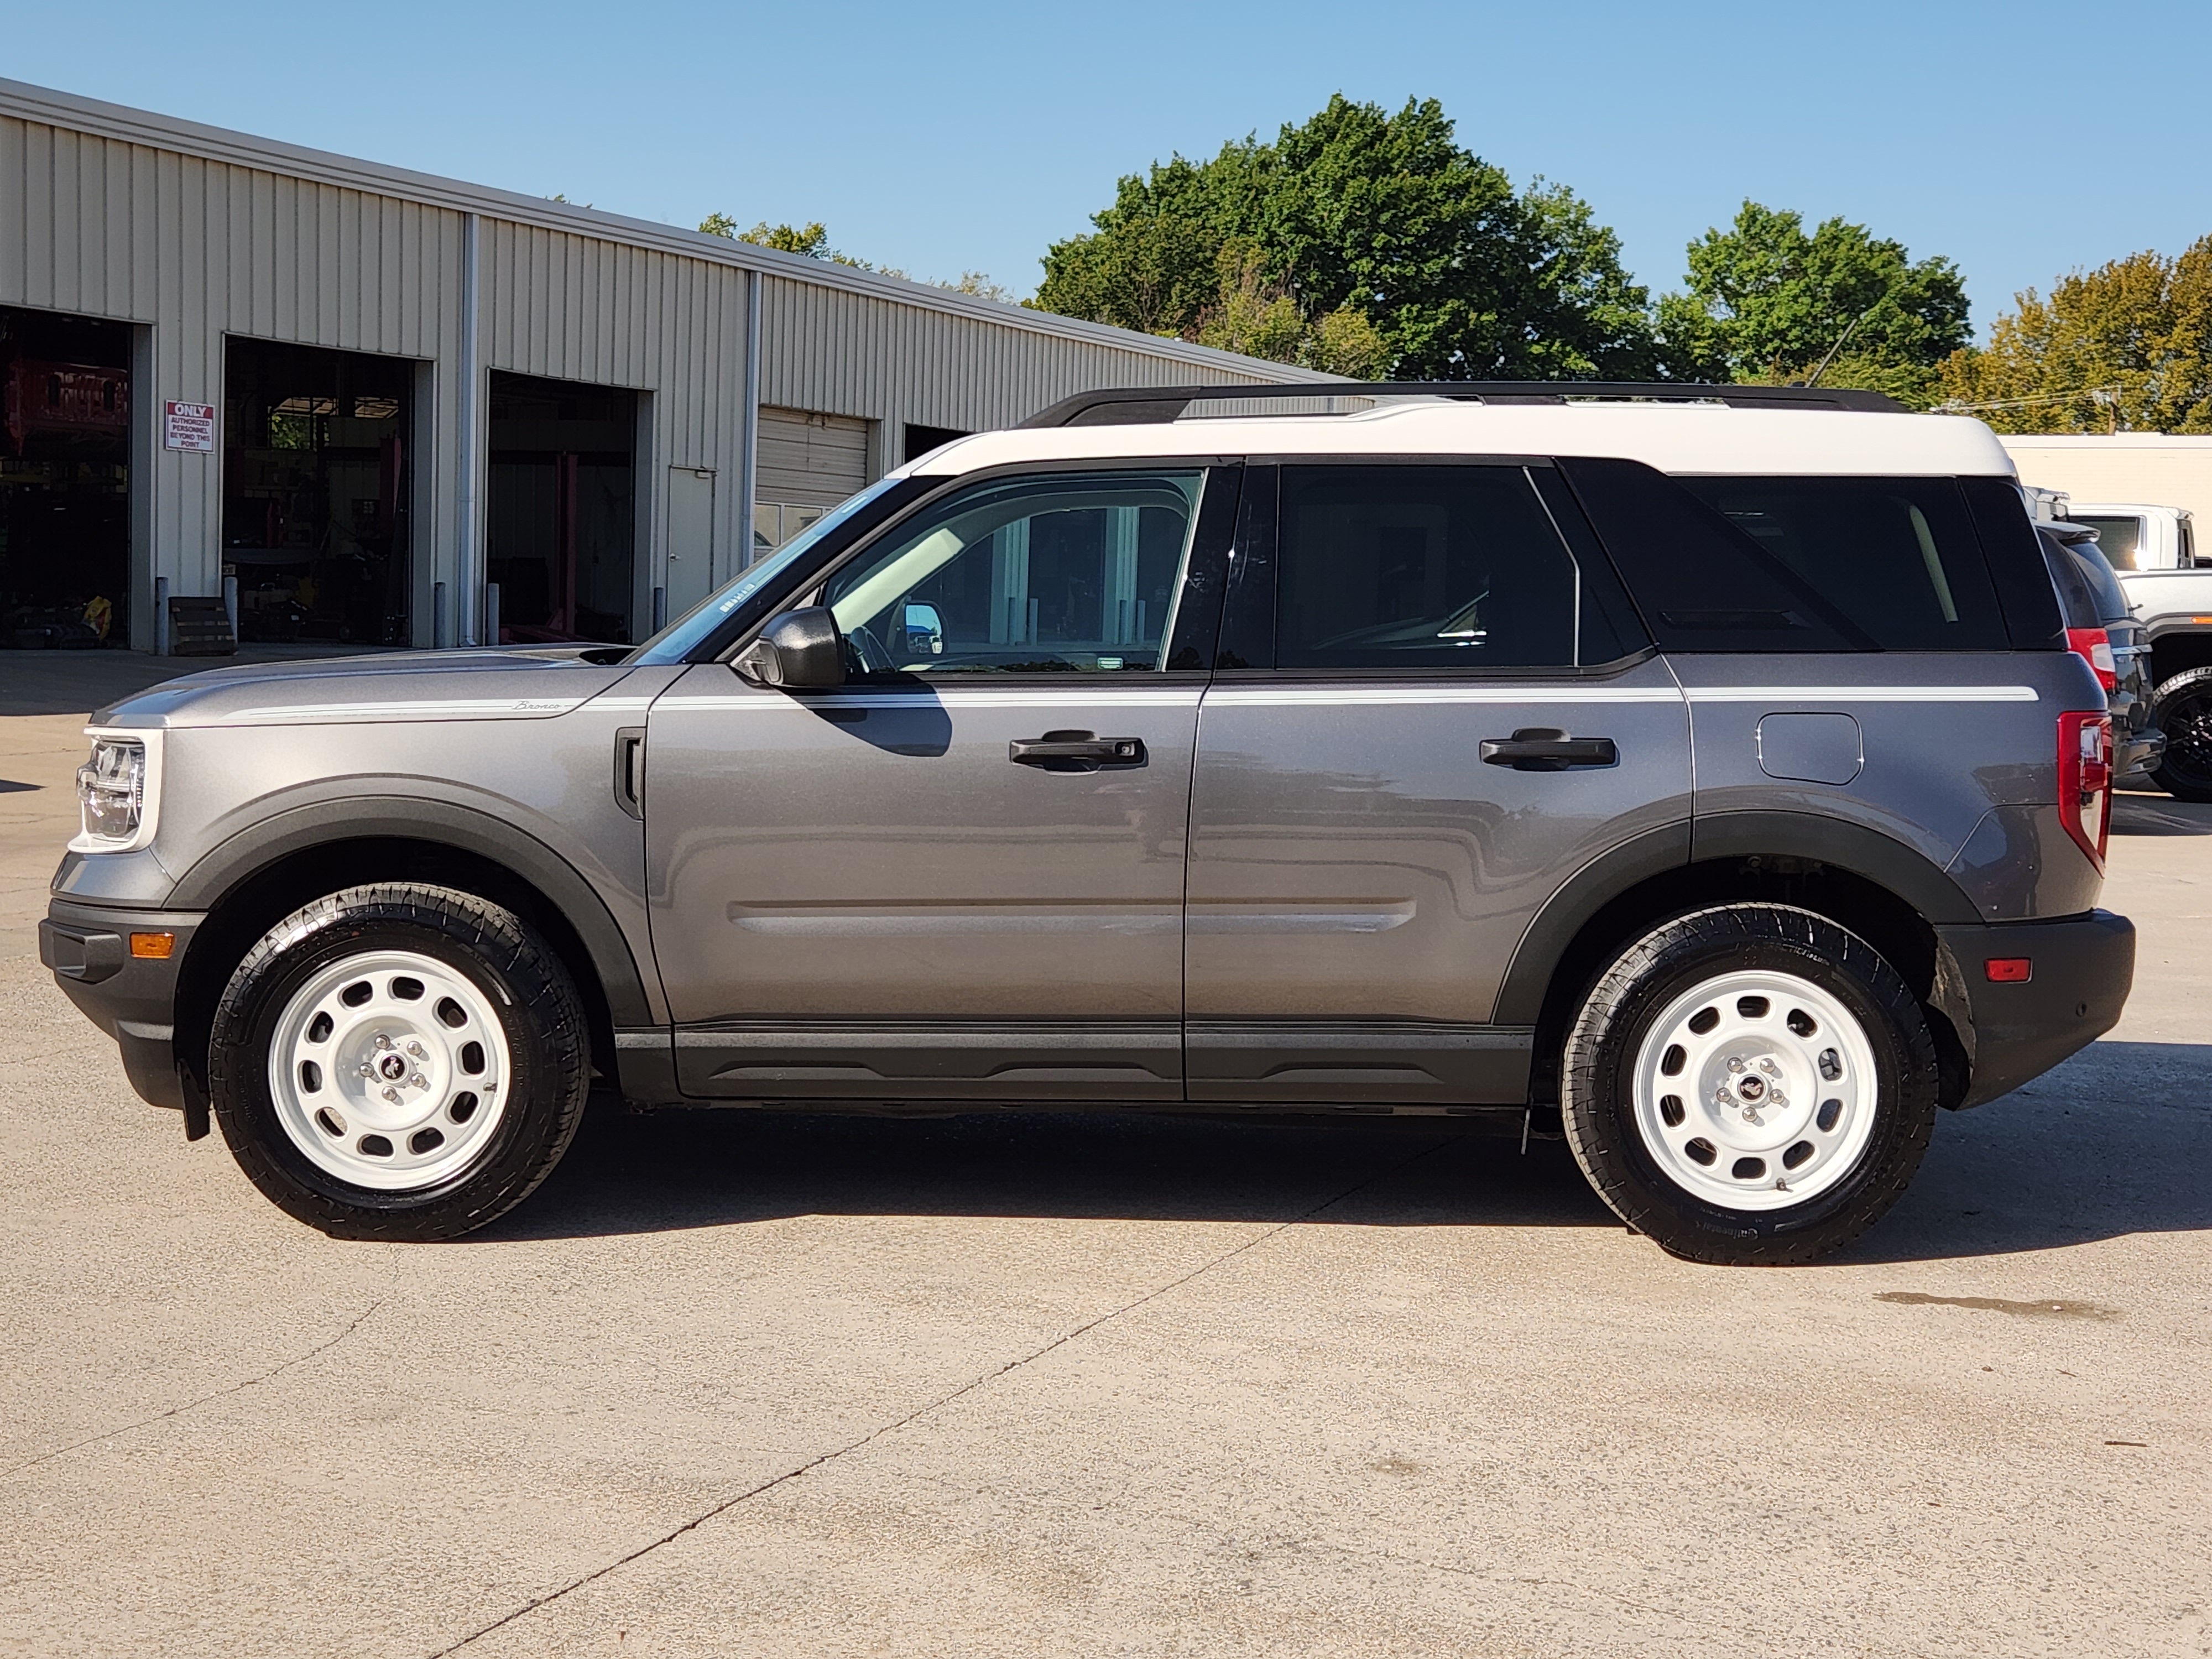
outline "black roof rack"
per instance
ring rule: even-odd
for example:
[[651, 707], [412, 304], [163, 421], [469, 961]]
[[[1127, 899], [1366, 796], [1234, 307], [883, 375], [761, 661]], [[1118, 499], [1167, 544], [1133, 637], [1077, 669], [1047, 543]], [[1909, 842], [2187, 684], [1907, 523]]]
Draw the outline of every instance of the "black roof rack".
[[1024, 428], [1174, 422], [1194, 402], [1297, 398], [1431, 397], [1497, 405], [1559, 404], [1571, 401], [1660, 403], [1720, 403], [1734, 408], [1905, 412], [1905, 406], [1879, 392], [1852, 389], [1665, 382], [1535, 381], [1349, 382], [1346, 381], [1101, 389], [1062, 399], [1020, 423]]

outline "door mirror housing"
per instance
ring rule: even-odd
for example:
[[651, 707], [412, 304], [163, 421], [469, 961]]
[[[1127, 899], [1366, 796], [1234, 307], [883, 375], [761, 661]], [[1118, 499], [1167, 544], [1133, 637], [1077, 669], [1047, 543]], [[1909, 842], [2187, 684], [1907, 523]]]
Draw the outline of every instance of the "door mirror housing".
[[731, 662], [733, 671], [750, 684], [789, 690], [835, 689], [845, 684], [844, 642], [834, 617], [827, 607], [811, 606], [783, 612], [769, 620], [757, 637]]

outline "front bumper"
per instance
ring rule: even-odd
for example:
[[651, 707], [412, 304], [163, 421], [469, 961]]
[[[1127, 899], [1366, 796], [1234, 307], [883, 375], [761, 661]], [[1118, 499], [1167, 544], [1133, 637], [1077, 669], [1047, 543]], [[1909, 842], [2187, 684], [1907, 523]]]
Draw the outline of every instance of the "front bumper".
[[[182, 1110], [187, 1103], [176, 1065], [174, 1032], [177, 985], [194, 933], [204, 919], [201, 913], [149, 910], [85, 905], [55, 899], [39, 930], [40, 959], [79, 1010], [117, 1041], [127, 1076], [136, 1091], [151, 1104]], [[167, 958], [133, 957], [129, 947], [132, 933], [166, 932], [175, 935], [175, 946]]]
[[[1936, 933], [1952, 959], [1970, 1010], [1972, 1073], [1961, 1107], [1979, 1104], [2009, 1091], [2059, 1063], [2117, 1024], [2131, 986], [2136, 944], [2133, 923], [2121, 915], [2100, 910], [2063, 921], [1937, 927]], [[1986, 963], [1994, 959], [2029, 959], [2032, 975], [2025, 983], [1995, 983], [1987, 978]]]

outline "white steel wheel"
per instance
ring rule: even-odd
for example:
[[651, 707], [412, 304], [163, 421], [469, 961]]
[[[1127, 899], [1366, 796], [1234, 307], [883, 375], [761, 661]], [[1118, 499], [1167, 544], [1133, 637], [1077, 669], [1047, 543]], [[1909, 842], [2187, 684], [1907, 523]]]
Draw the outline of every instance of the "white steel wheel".
[[1781, 971], [1759, 969], [1718, 974], [1673, 999], [1659, 1012], [1638, 1048], [1632, 1075], [1633, 1117], [1645, 1150], [1668, 1178], [1688, 1194], [1726, 1210], [1761, 1212], [1802, 1204], [1844, 1180], [1865, 1155], [1877, 1118], [1879, 1081], [1873, 1048], [1863, 1026], [1838, 998], [1803, 977]]
[[345, 957], [319, 968], [291, 996], [276, 1022], [267, 1053], [267, 1083], [276, 1120], [293, 1146], [319, 1170], [356, 1187], [394, 1194], [436, 1187], [467, 1170], [491, 1146], [506, 1109], [512, 1068], [505, 1030], [489, 998], [462, 972], [425, 953], [386, 948]]

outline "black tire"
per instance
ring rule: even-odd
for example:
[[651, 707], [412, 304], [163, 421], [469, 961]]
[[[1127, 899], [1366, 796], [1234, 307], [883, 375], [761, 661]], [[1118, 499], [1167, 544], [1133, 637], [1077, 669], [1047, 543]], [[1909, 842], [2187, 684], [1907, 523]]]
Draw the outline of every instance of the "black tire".
[[2212, 802], [2212, 665], [2183, 672], [2157, 684], [2152, 698], [2152, 722], [2167, 738], [2162, 762], [2149, 774], [2154, 781], [2179, 801]]
[[[510, 910], [459, 891], [412, 882], [356, 886], [315, 901], [281, 921], [249, 951], [233, 975], [215, 1013], [210, 1056], [210, 1103], [234, 1156], [252, 1182], [285, 1212], [336, 1237], [423, 1242], [456, 1237], [487, 1224], [526, 1199], [556, 1166], [580, 1124], [589, 1085], [586, 1015], [568, 972], [545, 941]], [[419, 953], [466, 977], [504, 1028], [508, 1054], [503, 1111], [471, 1162], [433, 1186], [385, 1192], [342, 1180], [306, 1157], [284, 1130], [270, 1089], [268, 1056], [280, 1017], [300, 988], [335, 963], [376, 949]]]
[[[1626, 950], [1590, 989], [1566, 1042], [1562, 1073], [1564, 1126], [1575, 1158], [1595, 1188], [1621, 1219], [1677, 1256], [1717, 1265], [1783, 1265], [1807, 1261], [1841, 1247], [1879, 1219], [1901, 1194], [1920, 1164], [1932, 1134], [1938, 1094], [1938, 1060], [1923, 1010], [1898, 973], [1867, 942], [1823, 916], [1771, 903], [1740, 903], [1692, 912], [1665, 922]], [[1710, 1202], [1671, 1177], [1646, 1145], [1633, 1102], [1633, 1069], [1641, 1048], [1664, 1011], [1704, 981], [1744, 970], [1780, 972], [1807, 981], [1834, 998], [1860, 1024], [1872, 1054], [1877, 1085], [1870, 1132], [1857, 1160], [1830, 1186], [1796, 1205], [1753, 1211]]]

